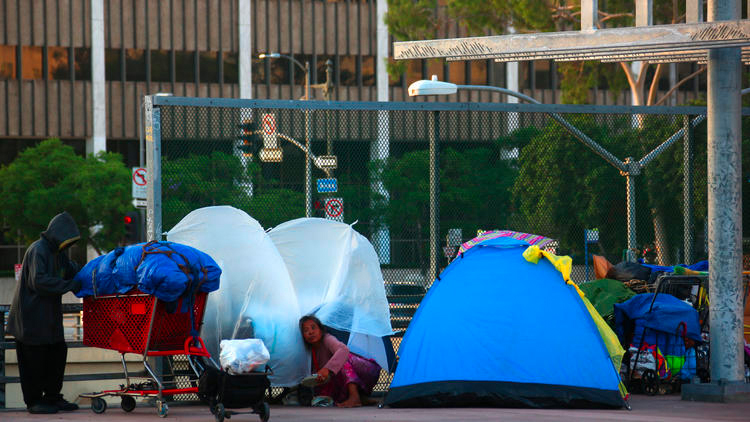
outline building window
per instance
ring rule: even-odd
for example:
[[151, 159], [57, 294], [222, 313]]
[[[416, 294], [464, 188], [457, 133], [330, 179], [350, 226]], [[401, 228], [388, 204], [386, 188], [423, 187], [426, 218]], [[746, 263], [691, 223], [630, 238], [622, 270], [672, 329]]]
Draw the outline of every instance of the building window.
[[486, 85], [488, 81], [487, 72], [487, 62], [484, 60], [474, 60], [469, 62], [470, 64], [470, 84], [475, 85]]
[[375, 86], [375, 56], [362, 56], [362, 82], [364, 86]]
[[199, 58], [200, 82], [205, 83], [219, 83], [218, 52], [212, 51], [206, 51], [204, 52], [200, 52]]
[[432, 79], [432, 75], [437, 75], [438, 80], [444, 81], [444, 68], [443, 61], [439, 59], [427, 59], [427, 74], [428, 79]]
[[69, 50], [64, 47], [48, 47], [48, 79], [55, 80], [66, 80], [70, 79]]
[[175, 51], [175, 58], [176, 74], [175, 78], [177, 82], [195, 82], [195, 73], [194, 52], [182, 51]]
[[264, 59], [266, 60], [270, 60], [270, 75], [272, 84], [289, 84], [289, 63], [288, 59], [281, 60], [279, 59]]
[[0, 79], [16, 79], [16, 47], [7, 45], [0, 45]]
[[105, 79], [112, 81], [119, 81], [122, 79], [121, 62], [121, 49], [105, 49]]
[[406, 66], [405, 76], [407, 85], [419, 80], [423, 79], [422, 76], [422, 65], [421, 60], [408, 60]]
[[334, 81], [335, 77], [335, 70], [334, 66], [335, 61], [333, 56], [325, 55], [318, 55], [317, 58], [316, 68], [317, 76], [317, 81], [313, 81], [313, 83], [326, 83], [326, 63], [329, 59], [331, 62], [331, 81]]
[[[234, 52], [223, 52], [223, 64], [224, 68], [223, 71], [224, 83], [232, 84], [239, 83], [238, 70], [238, 53]], [[262, 83], [263, 79], [261, 78], [263, 70], [262, 63], [256, 59], [252, 59], [252, 83]]]
[[552, 81], [551, 74], [551, 61], [547, 60], [539, 60], [534, 62], [535, 79], [536, 89], [547, 89], [551, 88]]
[[42, 56], [43, 51], [42, 47], [24, 46], [22, 49], [22, 79], [42, 79], [43, 75], [42, 70]]
[[156, 82], [170, 82], [170, 63], [169, 50], [150, 50], [151, 60], [151, 81]]
[[91, 63], [90, 48], [75, 48], [74, 52], [75, 58], [75, 76], [76, 80], [91, 80]]
[[464, 61], [454, 61], [449, 63], [449, 70], [448, 68], [449, 76], [449, 82], [457, 84], [466, 84], [466, 65]]
[[146, 57], [144, 49], [127, 49], [125, 54], [126, 80], [129, 81], [146, 81]]
[[340, 82], [342, 86], [353, 86], [357, 85], [357, 81], [356, 56], [340, 56]]

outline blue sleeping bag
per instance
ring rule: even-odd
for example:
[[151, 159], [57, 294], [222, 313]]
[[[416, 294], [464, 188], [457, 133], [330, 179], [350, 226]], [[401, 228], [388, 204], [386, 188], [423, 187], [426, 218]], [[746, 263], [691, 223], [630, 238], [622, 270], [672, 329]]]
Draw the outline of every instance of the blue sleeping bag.
[[145, 293], [153, 295], [166, 302], [176, 301], [188, 288], [192, 292], [197, 291], [210, 292], [218, 289], [221, 270], [214, 260], [207, 254], [189, 246], [172, 242], [149, 242], [118, 248], [89, 262], [74, 278], [82, 282], [82, 288], [75, 296], [82, 297], [94, 295], [98, 296], [125, 293], [135, 288]]

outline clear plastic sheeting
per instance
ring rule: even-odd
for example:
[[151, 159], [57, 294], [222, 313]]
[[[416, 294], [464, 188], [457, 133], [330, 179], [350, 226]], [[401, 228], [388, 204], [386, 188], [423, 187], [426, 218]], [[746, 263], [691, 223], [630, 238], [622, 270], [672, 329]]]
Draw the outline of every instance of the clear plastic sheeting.
[[299, 330], [298, 322], [302, 315], [314, 314], [326, 325], [349, 333], [349, 347], [354, 352], [377, 361], [384, 368], [388, 368], [382, 337], [392, 334], [389, 308], [378, 257], [371, 243], [347, 224], [318, 218], [303, 218], [284, 223], [266, 233], [257, 221], [242, 211], [228, 206], [200, 208], [185, 216], [168, 234], [169, 240], [192, 246], [209, 254], [222, 268], [221, 288], [209, 295], [202, 334], [211, 355], [218, 356], [220, 340], [253, 337], [262, 339], [270, 353], [269, 365], [273, 371], [269, 378], [273, 386], [290, 386], [298, 384], [310, 371], [310, 361]]
[[211, 355], [219, 357], [219, 344], [222, 339], [245, 338], [253, 336], [262, 340], [270, 352], [269, 365], [274, 373], [268, 377], [274, 386], [295, 386], [308, 371], [308, 361], [298, 326], [298, 321], [301, 316], [296, 296], [283, 260], [268, 236], [258, 222], [242, 211], [229, 206], [218, 206], [198, 209], [185, 216], [168, 234], [168, 240], [192, 246], [211, 255], [222, 269], [220, 289], [209, 295], [201, 334]]
[[[390, 312], [378, 257], [371, 243], [349, 225], [335, 221], [318, 218], [301, 218], [280, 224], [268, 233], [285, 262], [299, 302], [299, 308], [303, 315], [314, 313], [325, 325], [354, 334], [381, 337], [391, 335]], [[358, 352], [376, 360], [376, 356], [368, 356], [366, 351], [358, 348]]]

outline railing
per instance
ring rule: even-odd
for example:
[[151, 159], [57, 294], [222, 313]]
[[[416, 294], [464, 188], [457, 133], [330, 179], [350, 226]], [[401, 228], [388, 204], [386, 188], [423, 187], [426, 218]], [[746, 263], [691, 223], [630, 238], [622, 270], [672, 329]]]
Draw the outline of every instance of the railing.
[[[0, 409], [6, 408], [6, 384], [20, 383], [20, 378], [16, 376], [10, 377], [5, 375], [5, 350], [16, 350], [16, 345], [15, 340], [11, 337], [6, 335], [5, 327], [7, 322], [7, 316], [10, 309], [10, 305], [0, 305], [0, 340], [0, 382]], [[62, 304], [62, 311], [66, 320], [74, 322], [67, 327], [74, 329], [72, 336], [67, 336], [73, 338], [66, 338], [66, 343], [69, 348], [77, 348], [88, 347], [83, 345], [82, 338], [82, 326], [81, 322], [82, 304], [72, 304]], [[76, 374], [65, 375], [64, 382], [121, 379], [125, 378], [123, 372], [118, 372], [114, 373]], [[145, 370], [130, 376], [137, 377], [147, 376]]]

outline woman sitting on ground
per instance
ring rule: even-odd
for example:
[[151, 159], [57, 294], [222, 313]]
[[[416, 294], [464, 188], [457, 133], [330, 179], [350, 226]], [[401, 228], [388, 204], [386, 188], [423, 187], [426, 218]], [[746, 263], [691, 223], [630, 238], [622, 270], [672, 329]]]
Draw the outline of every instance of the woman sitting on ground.
[[318, 384], [315, 388], [315, 394], [321, 396], [328, 396], [332, 398], [338, 407], [357, 407], [362, 405], [361, 395], [370, 395], [380, 373], [380, 367], [374, 360], [365, 358], [350, 352], [347, 346], [325, 331], [323, 324], [315, 316], [309, 315], [301, 318], [299, 322], [300, 329], [307, 348], [311, 349], [312, 361], [312, 372], [317, 374]]

